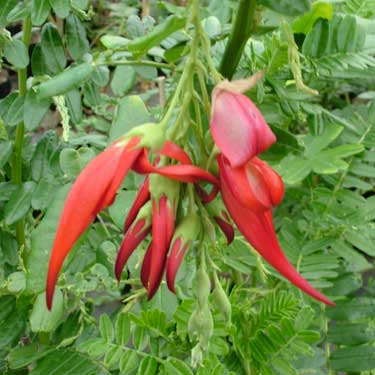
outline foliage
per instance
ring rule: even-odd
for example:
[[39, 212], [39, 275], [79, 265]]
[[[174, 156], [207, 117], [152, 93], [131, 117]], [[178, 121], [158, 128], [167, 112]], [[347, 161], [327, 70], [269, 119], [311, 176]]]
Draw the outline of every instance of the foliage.
[[[136, 126], [159, 118], [169, 108], [168, 97], [174, 93], [190, 53], [194, 27], [186, 23], [193, 4], [174, 1], [140, 1], [78, 0], [3, 0], [0, 10], [0, 60], [4, 82], [0, 84], [0, 370], [3, 374], [148, 374], [281, 374], [372, 374], [375, 370], [375, 299], [373, 274], [375, 251], [374, 197], [375, 159], [375, 78], [375, 5], [373, 0], [312, 1], [308, 0], [257, 0], [253, 26], [234, 76], [241, 79], [263, 69], [266, 77], [248, 94], [261, 110], [279, 140], [264, 156], [279, 171], [287, 187], [284, 201], [275, 211], [275, 223], [282, 248], [303, 276], [337, 302], [337, 308], [324, 308], [300, 293], [265, 264], [238, 234], [230, 247], [218, 232], [214, 242], [206, 242], [210, 278], [221, 285], [231, 304], [231, 322], [212, 292], [206, 306], [214, 325], [206, 348], [201, 348], [199, 336], [193, 334], [191, 318], [199, 309], [196, 276], [200, 251], [197, 245], [187, 255], [177, 277], [177, 296], [163, 286], [149, 302], [139, 281], [140, 259], [146, 248], [129, 258], [128, 275], [117, 285], [111, 268], [121, 241], [124, 218], [142, 180], [134, 174], [125, 181], [112, 207], [101, 213], [75, 246], [60, 276], [53, 311], [46, 310], [44, 290], [48, 259], [64, 200], [73, 181], [91, 159], [122, 134]], [[216, 66], [220, 65], [235, 17], [236, 1], [200, 1], [201, 37], [198, 59], [208, 51]], [[194, 107], [187, 110], [192, 128], [201, 122], [204, 132], [203, 144], [187, 143], [189, 150], [209, 144], [209, 101], [198, 82], [194, 82], [200, 116]], [[203, 73], [203, 85], [210, 91], [215, 81]]]

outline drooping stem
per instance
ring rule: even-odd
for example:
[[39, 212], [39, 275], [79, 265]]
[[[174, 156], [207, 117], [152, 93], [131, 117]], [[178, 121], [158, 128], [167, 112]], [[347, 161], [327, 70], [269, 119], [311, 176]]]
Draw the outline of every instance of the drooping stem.
[[[22, 154], [24, 138], [24, 123], [22, 122], [17, 125], [14, 144], [13, 151], [12, 180], [13, 183], [18, 185], [22, 184]], [[26, 83], [27, 79], [27, 66], [26, 68], [18, 70], [18, 76], [19, 96], [25, 96], [27, 92], [27, 87]], [[27, 17], [24, 22], [23, 27], [23, 42], [27, 49], [30, 43], [32, 27], [31, 18]], [[16, 223], [16, 236], [18, 244], [20, 248], [25, 245], [25, 239], [24, 220], [22, 219]]]
[[232, 78], [239, 63], [246, 44], [255, 27], [254, 21], [254, 17], [256, 6], [256, 0], [240, 0], [239, 3], [236, 16], [228, 42], [223, 56], [221, 62], [219, 70], [222, 75], [228, 79]]

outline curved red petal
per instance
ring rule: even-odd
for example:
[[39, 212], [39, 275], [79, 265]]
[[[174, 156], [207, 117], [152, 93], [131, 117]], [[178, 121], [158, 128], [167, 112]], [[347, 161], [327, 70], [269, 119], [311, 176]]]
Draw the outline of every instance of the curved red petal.
[[233, 242], [235, 234], [233, 226], [227, 221], [224, 220], [218, 217], [214, 217], [215, 222], [217, 223], [227, 239], [227, 244], [229, 245]]
[[251, 160], [256, 164], [261, 171], [265, 181], [268, 186], [268, 190], [270, 193], [273, 207], [280, 204], [284, 196], [284, 185], [282, 180], [278, 173], [271, 168], [267, 163], [256, 157]]
[[295, 269], [289, 262], [280, 247], [273, 227], [272, 218], [272, 212], [268, 211], [261, 213], [256, 213], [238, 203], [238, 202], [232, 194], [225, 181], [222, 181], [222, 194], [223, 200], [230, 214], [240, 231], [254, 248], [259, 252], [261, 256], [281, 274], [299, 288], [316, 299], [334, 307], [334, 303], [311, 286]]
[[165, 167], [155, 168], [154, 172], [169, 178], [179, 181], [189, 183], [195, 183], [199, 181], [206, 181], [211, 183], [214, 185], [218, 185], [218, 181], [211, 173], [196, 166], [192, 165], [170, 165]]
[[151, 242], [147, 249], [144, 257], [141, 269], [141, 280], [143, 285], [147, 290], [148, 286], [149, 278], [151, 266], [152, 252], [152, 244]]
[[232, 167], [237, 167], [244, 164], [253, 157], [269, 148], [277, 139], [265, 121], [261, 113], [252, 101], [244, 95], [238, 94], [223, 90], [217, 90], [213, 97], [213, 100], [210, 129], [215, 142], [221, 151], [229, 161]]
[[166, 196], [162, 196], [158, 202], [153, 201], [152, 233], [152, 251], [151, 264], [148, 287], [148, 299], [151, 299], [156, 292], [161, 282], [164, 271], [168, 249], [172, 238], [174, 227], [174, 215]]
[[171, 292], [176, 293], [174, 283], [175, 285], [175, 280], [176, 276], [185, 254], [189, 246], [189, 242], [185, 243], [181, 249], [182, 243], [181, 238], [177, 238], [174, 242], [171, 249], [170, 254], [168, 257], [166, 265], [166, 277], [167, 285]]
[[153, 172], [155, 168], [154, 167], [149, 161], [148, 158], [148, 153], [146, 149], [143, 149], [139, 156], [135, 161], [132, 167], [132, 168], [136, 173], [143, 174], [148, 174]]
[[[128, 161], [124, 163], [128, 156], [128, 151], [121, 146], [115, 143], [91, 161], [80, 174], [73, 185], [66, 200], [57, 231], [51, 253], [47, 277], [46, 288], [46, 299], [49, 310], [52, 305], [53, 295], [59, 272], [65, 259], [72, 247], [79, 237], [94, 219], [98, 212], [110, 204], [113, 200], [118, 186], [130, 168], [131, 164], [136, 156], [132, 153]], [[117, 179], [117, 173], [121, 178]], [[116, 178], [116, 184], [112, 181]]]
[[198, 194], [204, 204], [208, 204], [209, 203], [215, 199], [219, 191], [219, 186], [217, 185], [213, 185], [210, 193], [207, 193], [200, 185], [196, 184], [195, 187]]
[[221, 178], [225, 180], [235, 198], [243, 205], [254, 211], [261, 212], [269, 209], [272, 205], [271, 195], [269, 191], [269, 187], [264, 178], [260, 169], [254, 164], [252, 159], [242, 167], [232, 168], [229, 162], [223, 155], [219, 155], [218, 158], [219, 167]]
[[126, 233], [117, 256], [115, 264], [115, 275], [118, 281], [120, 281], [122, 272], [125, 265], [129, 258], [137, 247], [143, 240], [147, 236], [150, 231], [150, 226], [146, 225], [146, 219], [141, 219], [140, 221], [132, 225]]
[[135, 220], [138, 213], [142, 206], [148, 201], [150, 197], [150, 193], [149, 189], [150, 181], [149, 176], [147, 176], [138, 191], [134, 201], [129, 211], [124, 224], [124, 231], [127, 231], [130, 226], [134, 221]]
[[174, 143], [170, 141], [166, 141], [164, 144], [163, 148], [159, 151], [159, 154], [163, 155], [176, 160], [183, 164], [192, 164], [191, 160], [189, 156], [184, 150]]

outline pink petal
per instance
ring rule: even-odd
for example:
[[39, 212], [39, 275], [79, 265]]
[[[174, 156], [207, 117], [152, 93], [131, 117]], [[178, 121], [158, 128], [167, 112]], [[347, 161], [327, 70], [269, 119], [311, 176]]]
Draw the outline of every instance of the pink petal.
[[223, 90], [217, 90], [213, 97], [213, 101], [210, 128], [213, 137], [216, 144], [224, 155], [229, 161], [232, 167], [238, 167], [243, 165], [253, 157], [269, 148], [277, 139], [265, 121], [262, 115], [258, 109], [250, 99], [244, 95], [238, 94]]

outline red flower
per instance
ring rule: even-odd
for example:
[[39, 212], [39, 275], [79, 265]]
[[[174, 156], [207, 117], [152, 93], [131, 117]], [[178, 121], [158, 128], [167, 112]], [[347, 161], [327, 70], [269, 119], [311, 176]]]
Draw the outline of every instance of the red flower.
[[302, 290], [318, 300], [330, 305], [334, 305], [331, 301], [312, 287], [295, 269], [289, 262], [280, 247], [274, 229], [272, 219], [272, 207], [280, 203], [283, 197], [284, 189], [282, 181], [275, 171], [264, 162], [255, 157], [241, 167], [232, 168], [224, 156], [219, 155], [218, 159], [220, 174], [220, 184], [223, 201], [237, 227], [248, 241], [260, 254], [270, 264], [281, 274]]
[[175, 289], [174, 285], [176, 276], [179, 268], [182, 262], [184, 256], [189, 247], [198, 235], [200, 231], [200, 221], [198, 217], [195, 213], [189, 213], [181, 222], [177, 228], [174, 234], [171, 244], [170, 253], [167, 260], [166, 265], [166, 279], [168, 287], [175, 294]]
[[[289, 262], [280, 248], [274, 229], [272, 219], [272, 208], [280, 203], [284, 194], [284, 187], [281, 177], [269, 166], [255, 156], [266, 150], [276, 141], [276, 137], [266, 123], [258, 108], [242, 93], [255, 85], [260, 76], [259, 74], [244, 80], [231, 82], [225, 81], [221, 83], [214, 89], [210, 129], [215, 142], [222, 153], [218, 156], [220, 187], [223, 201], [230, 215], [240, 231], [253, 247], [281, 274], [302, 290], [319, 300], [330, 305], [334, 305], [331, 301], [312, 287], [294, 268]], [[221, 221], [216, 220], [224, 232], [228, 231]]]
[[77, 178], [66, 200], [57, 231], [52, 249], [47, 277], [46, 292], [47, 305], [49, 309], [51, 308], [53, 295], [58, 275], [64, 260], [76, 241], [94, 219], [99, 212], [108, 206], [113, 203], [117, 191], [123, 180], [135, 161], [141, 153], [143, 149], [137, 147], [140, 141], [140, 137], [134, 137], [127, 140], [121, 140], [116, 142], [90, 162]]

